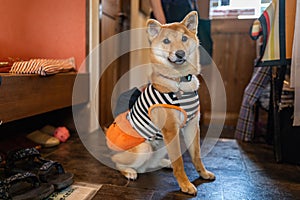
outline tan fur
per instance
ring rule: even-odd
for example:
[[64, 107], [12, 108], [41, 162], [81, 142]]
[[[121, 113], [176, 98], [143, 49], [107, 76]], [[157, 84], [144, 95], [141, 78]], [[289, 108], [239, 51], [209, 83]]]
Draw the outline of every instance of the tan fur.
[[[172, 92], [176, 93], [182, 91], [184, 92], [195, 91], [199, 88], [199, 82], [196, 76], [200, 73], [200, 66], [197, 34], [198, 17], [196, 12], [190, 12], [182, 22], [162, 25], [158, 21], [151, 19], [147, 22], [148, 31], [148, 36], [151, 46], [151, 52], [150, 56], [153, 70], [150, 80], [155, 88], [161, 92]], [[156, 107], [151, 110], [150, 117], [153, 123], [161, 128], [167, 152], [171, 162], [168, 162], [164, 157], [164, 154], [160, 152], [156, 154], [155, 150], [156, 146], [147, 141], [127, 151], [116, 154], [112, 158], [118, 168], [125, 177], [132, 179], [136, 179], [139, 172], [144, 172], [149, 168], [154, 167], [158, 165], [162, 166], [166, 166], [171, 163], [174, 174], [182, 191], [189, 194], [196, 194], [198, 189], [190, 182], [184, 170], [183, 160], [181, 154], [179, 132], [183, 130], [184, 139], [187, 146], [195, 168], [204, 179], [215, 179], [214, 174], [206, 170], [200, 158], [200, 140], [199, 115], [190, 121], [185, 127], [181, 129], [182, 122], [182, 113], [176, 109], [159, 107]], [[192, 73], [193, 77], [191, 82], [179, 82], [180, 77], [188, 75]], [[185, 52], [184, 62], [176, 57], [176, 51], [181, 50]], [[166, 38], [171, 42], [167, 44], [163, 42]], [[184, 36], [187, 40], [183, 41]]]

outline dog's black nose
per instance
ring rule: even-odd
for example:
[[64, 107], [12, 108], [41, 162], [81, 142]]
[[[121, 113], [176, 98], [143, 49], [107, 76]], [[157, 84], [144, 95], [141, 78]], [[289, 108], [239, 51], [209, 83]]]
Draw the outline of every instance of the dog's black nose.
[[182, 50], [177, 50], [175, 53], [176, 56], [181, 59], [185, 57], [185, 52]]

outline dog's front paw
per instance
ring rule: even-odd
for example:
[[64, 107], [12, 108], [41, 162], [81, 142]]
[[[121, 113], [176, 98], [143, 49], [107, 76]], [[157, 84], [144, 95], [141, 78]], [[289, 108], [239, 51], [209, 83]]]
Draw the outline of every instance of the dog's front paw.
[[190, 182], [186, 182], [188, 183], [182, 184], [180, 186], [181, 190], [183, 193], [187, 193], [195, 196], [197, 193], [197, 188]]
[[127, 179], [132, 180], [136, 180], [138, 175], [137, 176], [137, 171], [131, 168], [127, 168], [121, 171], [121, 172]]
[[200, 176], [204, 179], [209, 180], [215, 180], [215, 175], [211, 172], [207, 170], [203, 171], [205, 172], [199, 172]]

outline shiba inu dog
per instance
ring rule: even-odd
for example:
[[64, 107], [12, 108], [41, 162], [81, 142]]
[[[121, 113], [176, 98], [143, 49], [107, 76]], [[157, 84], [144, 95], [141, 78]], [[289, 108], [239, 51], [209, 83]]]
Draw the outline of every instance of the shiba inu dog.
[[[150, 53], [151, 62], [153, 70], [150, 79], [150, 83], [138, 98], [133, 106], [129, 111], [119, 115], [108, 129], [106, 133], [107, 143], [110, 148], [117, 151], [111, 158], [117, 168], [127, 179], [137, 179], [137, 174], [161, 167], [172, 167], [174, 173], [182, 192], [190, 194], [196, 194], [198, 189], [190, 182], [184, 170], [179, 133], [182, 132], [185, 143], [191, 157], [196, 170], [202, 178], [211, 180], [215, 179], [214, 174], [208, 171], [203, 164], [200, 157], [199, 99], [197, 92], [199, 86], [199, 82], [196, 76], [200, 73], [199, 50], [199, 42], [197, 36], [198, 17], [197, 12], [191, 12], [180, 22], [162, 25], [157, 21], [150, 18], [147, 22], [147, 32], [151, 48]], [[167, 154], [170, 159], [165, 159]]]

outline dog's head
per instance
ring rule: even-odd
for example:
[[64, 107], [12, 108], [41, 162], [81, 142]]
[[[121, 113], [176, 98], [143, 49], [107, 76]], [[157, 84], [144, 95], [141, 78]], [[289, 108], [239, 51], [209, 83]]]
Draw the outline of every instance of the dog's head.
[[150, 42], [151, 46], [151, 52], [150, 57], [153, 64], [153, 70], [158, 73], [168, 77], [175, 78], [191, 74], [195, 75], [200, 73], [199, 42], [197, 36], [198, 16], [197, 12], [193, 11], [188, 14], [181, 22], [177, 22], [163, 25], [157, 21], [153, 19], [149, 19], [147, 22], [147, 26], [148, 38]]

